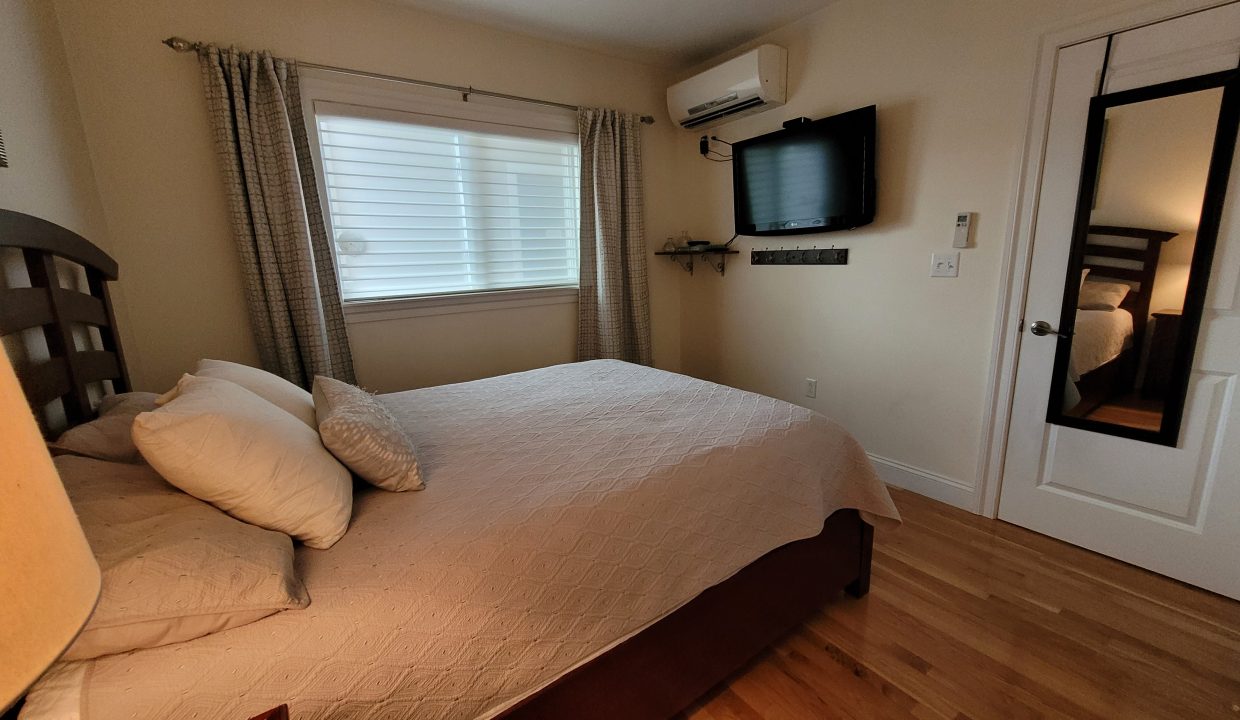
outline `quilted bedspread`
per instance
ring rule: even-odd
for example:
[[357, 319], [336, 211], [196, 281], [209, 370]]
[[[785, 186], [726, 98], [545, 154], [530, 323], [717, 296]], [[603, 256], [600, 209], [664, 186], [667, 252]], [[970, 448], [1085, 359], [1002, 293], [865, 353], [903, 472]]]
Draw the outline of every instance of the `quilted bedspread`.
[[329, 550], [298, 549], [298, 565], [312, 605], [189, 642], [60, 666], [32, 695], [32, 707], [48, 706], [54, 688], [60, 705], [78, 712], [28, 712], [29, 717], [130, 718], [244, 718], [289, 701], [297, 718], [488, 718], [661, 618], [774, 548], [818, 534], [826, 517], [839, 508], [858, 508], [872, 524], [894, 524], [899, 515], [859, 445], [843, 428], [820, 414], [764, 396], [617, 361], [593, 361], [453, 385], [380, 396], [416, 443], [427, 489], [400, 494], [358, 489], [351, 529]]

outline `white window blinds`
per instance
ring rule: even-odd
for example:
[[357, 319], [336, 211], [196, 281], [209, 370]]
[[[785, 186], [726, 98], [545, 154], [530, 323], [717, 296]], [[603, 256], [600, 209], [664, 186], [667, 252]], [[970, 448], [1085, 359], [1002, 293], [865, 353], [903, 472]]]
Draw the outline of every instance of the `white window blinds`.
[[329, 220], [335, 241], [343, 300], [350, 301], [536, 287], [576, 286], [578, 275], [579, 152], [575, 134], [531, 131], [505, 125], [384, 111], [381, 117], [348, 111], [345, 105], [316, 106], [316, 121]]

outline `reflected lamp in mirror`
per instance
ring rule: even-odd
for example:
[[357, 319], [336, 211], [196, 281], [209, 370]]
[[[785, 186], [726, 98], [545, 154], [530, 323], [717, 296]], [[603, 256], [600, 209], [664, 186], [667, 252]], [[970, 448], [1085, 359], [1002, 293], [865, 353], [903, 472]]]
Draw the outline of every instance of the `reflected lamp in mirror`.
[[11, 706], [72, 643], [93, 611], [101, 588], [101, 573], [61, 482], [6, 354], [0, 351], [0, 478], [4, 496], [0, 509], [0, 713]]

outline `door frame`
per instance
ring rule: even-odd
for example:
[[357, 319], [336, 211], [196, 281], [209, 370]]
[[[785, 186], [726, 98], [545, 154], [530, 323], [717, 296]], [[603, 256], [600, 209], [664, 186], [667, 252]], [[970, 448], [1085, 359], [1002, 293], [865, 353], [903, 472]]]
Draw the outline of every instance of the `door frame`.
[[978, 486], [975, 512], [987, 517], [997, 518], [1015, 385], [1017, 360], [1023, 336], [1023, 314], [1027, 293], [1035, 225], [1050, 119], [1050, 106], [1057, 56], [1060, 49], [1126, 31], [1234, 3], [1239, 0], [1165, 0], [1120, 11], [1087, 16], [1068, 25], [1051, 27], [1038, 38], [1033, 85], [1027, 106], [1026, 129], [1019, 170], [1013, 182], [1011, 194], [1014, 199], [1008, 218], [1001, 264], [1001, 272], [988, 383], [987, 402], [983, 417], [983, 427], [987, 429], [978, 460]]

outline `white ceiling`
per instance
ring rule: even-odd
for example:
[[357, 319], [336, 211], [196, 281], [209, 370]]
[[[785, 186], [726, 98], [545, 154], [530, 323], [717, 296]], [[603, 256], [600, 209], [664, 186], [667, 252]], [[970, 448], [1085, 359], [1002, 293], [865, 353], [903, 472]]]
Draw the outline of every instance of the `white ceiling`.
[[487, 25], [582, 47], [658, 66], [681, 68], [707, 59], [808, 14], [828, 4], [832, 0], [389, 0], [402, 4]]

